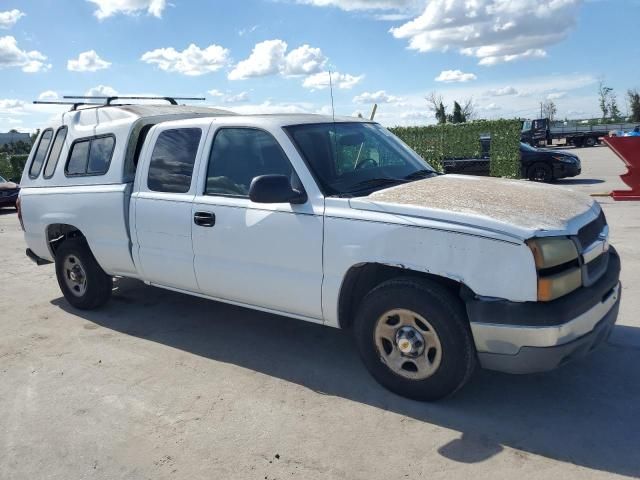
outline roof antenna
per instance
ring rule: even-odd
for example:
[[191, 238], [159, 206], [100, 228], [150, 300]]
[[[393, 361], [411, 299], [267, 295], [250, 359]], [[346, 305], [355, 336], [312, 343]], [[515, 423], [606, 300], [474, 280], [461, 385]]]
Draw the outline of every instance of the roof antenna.
[[334, 101], [333, 90], [332, 77], [332, 73], [330, 69], [328, 72], [329, 73], [330, 87], [331, 102], [333, 123], [334, 122], [335, 124], [335, 114]]

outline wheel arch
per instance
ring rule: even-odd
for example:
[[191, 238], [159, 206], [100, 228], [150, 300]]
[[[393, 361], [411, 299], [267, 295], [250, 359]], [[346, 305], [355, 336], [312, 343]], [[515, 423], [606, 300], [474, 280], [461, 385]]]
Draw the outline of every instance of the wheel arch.
[[68, 238], [86, 238], [83, 232], [77, 227], [73, 225], [64, 223], [55, 223], [47, 225], [45, 232], [45, 236], [47, 244], [51, 257], [55, 259], [56, 252], [64, 240]]
[[371, 263], [363, 263], [352, 266], [345, 275], [342, 282], [338, 298], [338, 324], [341, 329], [348, 329], [352, 326], [356, 311], [366, 294], [379, 284], [391, 279], [401, 277], [409, 277], [429, 280], [447, 288], [463, 301], [463, 296], [474, 294], [466, 285], [458, 280], [443, 276], [399, 266], [373, 262]]

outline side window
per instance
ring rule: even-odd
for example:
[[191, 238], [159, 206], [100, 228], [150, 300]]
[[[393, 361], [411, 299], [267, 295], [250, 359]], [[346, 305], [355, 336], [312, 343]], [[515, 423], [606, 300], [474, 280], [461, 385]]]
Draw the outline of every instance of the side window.
[[108, 170], [113, 152], [115, 147], [115, 138], [110, 135], [77, 140], [73, 143], [67, 162], [65, 171], [68, 176], [99, 175], [105, 174]]
[[293, 170], [289, 161], [277, 141], [267, 132], [260, 130], [248, 128], [223, 128], [216, 133], [209, 160], [205, 194], [212, 195], [248, 196], [249, 189], [251, 182], [255, 177], [268, 174], [293, 175]]
[[150, 163], [147, 184], [150, 190], [159, 192], [178, 193], [187, 193], [190, 189], [193, 170], [202, 131], [198, 128], [183, 128], [162, 131], [155, 144]]
[[87, 164], [90, 146], [90, 142], [88, 139], [83, 141], [77, 141], [72, 145], [66, 168], [66, 173], [69, 175], [81, 175], [85, 173]]
[[53, 136], [53, 129], [48, 129], [43, 132], [41, 136], [32, 161], [29, 171], [29, 176], [32, 178], [36, 178], [40, 173], [47, 152]]
[[90, 141], [90, 149], [87, 170], [87, 174], [93, 175], [106, 173], [108, 168], [115, 145], [115, 139], [111, 136], [107, 137], [96, 138]]
[[45, 179], [51, 178], [52, 177], [58, 162], [61, 152], [63, 148], [67, 133], [67, 127], [60, 127], [57, 131], [50, 151], [45, 165], [43, 175]]

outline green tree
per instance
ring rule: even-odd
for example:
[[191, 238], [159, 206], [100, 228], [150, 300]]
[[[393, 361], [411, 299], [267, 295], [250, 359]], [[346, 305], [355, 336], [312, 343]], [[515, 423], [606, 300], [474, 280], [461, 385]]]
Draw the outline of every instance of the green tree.
[[636, 89], [629, 89], [627, 93], [628, 97], [630, 117], [630, 122], [640, 122], [640, 92]]
[[599, 104], [602, 114], [602, 119], [605, 120], [609, 117], [610, 111], [610, 100], [611, 94], [613, 90], [611, 87], [605, 86], [603, 81], [600, 81], [599, 86], [598, 95], [599, 93]]
[[457, 124], [460, 123], [464, 123], [466, 120], [462, 111], [462, 109], [460, 105], [457, 101], [454, 101], [453, 112], [451, 119], [451, 123]]
[[555, 104], [552, 99], [548, 99], [541, 103], [541, 110], [543, 118], [547, 118], [551, 121], [553, 121], [557, 112], [557, 108]]
[[618, 121], [622, 115], [617, 104], [617, 98], [613, 90], [610, 95], [608, 108], [610, 114], [610, 118], [615, 121]]
[[446, 107], [444, 105], [442, 101], [441, 101], [438, 106], [435, 112], [435, 116], [438, 123], [439, 124], [445, 124], [447, 121]]

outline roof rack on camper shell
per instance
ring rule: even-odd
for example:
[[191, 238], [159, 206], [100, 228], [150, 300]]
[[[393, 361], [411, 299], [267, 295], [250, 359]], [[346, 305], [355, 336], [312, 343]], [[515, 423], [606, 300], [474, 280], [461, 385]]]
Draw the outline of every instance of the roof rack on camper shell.
[[[67, 102], [63, 101], [43, 101], [37, 100], [32, 103], [36, 104], [65, 105], [71, 105], [71, 111], [75, 111], [81, 106], [99, 107], [106, 106], [114, 106], [113, 101], [128, 100], [162, 100], [167, 102], [171, 105], [178, 105], [178, 100], [185, 101], [202, 101], [207, 100], [203, 97], [186, 97], [164, 96], [91, 96], [69, 95], [62, 98], [69, 100], [82, 100], [80, 101], [71, 101]], [[84, 100], [104, 100], [104, 103], [88, 102]]]

